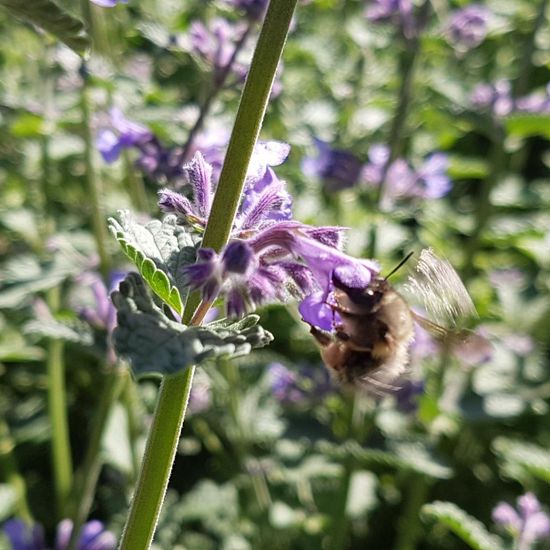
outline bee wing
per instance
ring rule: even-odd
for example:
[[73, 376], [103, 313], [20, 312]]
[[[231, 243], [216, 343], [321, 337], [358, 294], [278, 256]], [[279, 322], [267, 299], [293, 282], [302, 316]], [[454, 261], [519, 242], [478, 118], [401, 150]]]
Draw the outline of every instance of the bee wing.
[[460, 319], [476, 316], [476, 311], [472, 301], [458, 274], [447, 260], [438, 258], [431, 249], [423, 249], [413, 274], [409, 275], [408, 281], [404, 286], [404, 290], [414, 296], [421, 299], [425, 309], [431, 317], [435, 319], [438, 324], [455, 326]]
[[462, 359], [467, 363], [474, 365], [487, 361], [492, 355], [492, 346], [489, 340], [481, 335], [469, 330], [451, 330], [441, 326], [418, 314], [413, 311], [413, 317], [417, 323], [450, 350]]

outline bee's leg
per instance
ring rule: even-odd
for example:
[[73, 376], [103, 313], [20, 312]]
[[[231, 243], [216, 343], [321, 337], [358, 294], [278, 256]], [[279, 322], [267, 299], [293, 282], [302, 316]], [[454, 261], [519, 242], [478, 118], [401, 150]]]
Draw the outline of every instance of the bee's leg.
[[332, 336], [327, 332], [321, 330], [313, 326], [310, 326], [310, 332], [312, 335], [322, 347], [326, 347], [333, 342]]

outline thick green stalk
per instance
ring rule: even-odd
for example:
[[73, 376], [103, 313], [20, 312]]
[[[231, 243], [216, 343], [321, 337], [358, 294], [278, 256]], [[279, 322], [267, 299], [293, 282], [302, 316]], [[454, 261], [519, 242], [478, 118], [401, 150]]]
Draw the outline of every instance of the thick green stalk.
[[[277, 66], [279, 62], [297, 0], [272, 0], [268, 9], [241, 99], [236, 119], [202, 245], [220, 250], [228, 240], [242, 191], [251, 155], [262, 124]], [[120, 546], [121, 550], [144, 550], [150, 547], [167, 487], [191, 388], [194, 366], [182, 372], [164, 379], [160, 392], [136, 490]], [[192, 318], [199, 301], [189, 300], [183, 317], [185, 322]], [[202, 319], [196, 315], [194, 321], [198, 324]]]
[[130, 511], [119, 547], [122, 550], [147, 550], [151, 544], [170, 476], [191, 389], [195, 367], [191, 367], [181, 373], [164, 379], [160, 391], [146, 448], [142, 467]]
[[119, 395], [124, 377], [124, 368], [110, 366], [110, 371], [104, 378], [103, 387], [98, 406], [97, 406], [83, 464], [76, 477], [73, 493], [71, 517], [73, 524], [73, 529], [68, 547], [71, 550], [75, 548], [81, 528], [88, 516], [93, 502], [95, 490], [103, 462], [101, 454], [101, 444], [111, 410]]

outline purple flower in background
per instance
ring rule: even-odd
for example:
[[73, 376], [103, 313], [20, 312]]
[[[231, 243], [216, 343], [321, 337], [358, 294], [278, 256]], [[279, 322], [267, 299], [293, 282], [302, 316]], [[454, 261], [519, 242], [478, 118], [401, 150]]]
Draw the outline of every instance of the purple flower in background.
[[244, 11], [248, 17], [254, 20], [258, 20], [261, 19], [267, 8], [268, 0], [226, 0], [226, 2]]
[[516, 100], [515, 107], [517, 111], [538, 114], [550, 114], [550, 84], [545, 87], [544, 92], [535, 92]]
[[511, 532], [516, 541], [518, 550], [528, 550], [536, 542], [550, 537], [550, 518], [541, 508], [539, 501], [533, 493], [527, 493], [517, 499], [517, 510], [507, 503], [503, 502], [499, 503], [494, 509], [492, 515], [495, 522]]
[[338, 149], [333, 149], [325, 142], [316, 138], [314, 140], [317, 150], [317, 155], [314, 157], [305, 157], [302, 162], [302, 170], [308, 176], [320, 178], [328, 191], [337, 191], [355, 186], [357, 183], [362, 170], [362, 164], [360, 160], [349, 151]]
[[122, 149], [132, 147], [148, 141], [152, 138], [152, 133], [145, 127], [139, 124], [126, 119], [120, 109], [114, 107], [109, 111], [111, 128], [100, 130], [96, 139], [96, 146], [107, 163], [111, 163], [118, 159], [121, 153]]
[[408, 414], [415, 412], [418, 407], [418, 398], [425, 392], [425, 386], [423, 381], [416, 380], [418, 381], [408, 381], [400, 388], [394, 394], [396, 401], [396, 407], [401, 411]]
[[334, 390], [328, 371], [324, 368], [316, 367], [302, 367], [295, 371], [291, 370], [281, 363], [275, 362], [268, 365], [268, 377], [274, 397], [279, 401], [286, 404], [300, 404], [308, 402], [314, 399], [321, 399]]
[[484, 6], [477, 4], [471, 4], [454, 12], [451, 17], [448, 26], [448, 31], [449, 39], [458, 50], [466, 51], [474, 48], [482, 43], [486, 36], [488, 31], [488, 23], [490, 15], [490, 11]]
[[188, 405], [188, 412], [193, 415], [204, 412], [210, 408], [212, 398], [211, 385], [208, 375], [202, 370], [197, 370], [194, 376], [193, 384], [190, 395]]
[[[37, 524], [30, 526], [23, 521], [18, 519], [11, 519], [6, 522], [3, 527], [4, 532], [11, 544], [13, 550], [47, 550], [43, 528]], [[105, 530], [103, 524], [98, 521], [93, 520], [84, 524], [80, 532], [76, 547], [77, 550], [114, 550], [117, 542], [115, 536], [110, 532]], [[72, 522], [67, 519], [60, 522], [58, 525], [55, 543], [55, 550], [67, 550], [72, 530]]]
[[238, 24], [231, 24], [222, 18], [216, 18], [206, 25], [198, 21], [192, 23], [189, 34], [191, 51], [212, 68], [215, 82], [219, 85], [225, 80], [226, 74], [229, 69], [241, 80], [246, 73], [246, 68], [235, 61], [234, 56], [238, 44], [246, 33], [246, 28]]
[[119, 3], [124, 3], [124, 4], [128, 2], [128, 0], [91, 0], [91, 2], [99, 6], [104, 7], [114, 7]]
[[369, 149], [369, 161], [363, 169], [362, 176], [366, 183], [371, 186], [379, 186], [384, 178], [385, 171], [384, 194], [381, 205], [385, 209], [392, 206], [395, 200], [409, 198], [437, 199], [443, 197], [450, 191], [452, 184], [447, 174], [448, 164], [448, 156], [442, 153], [434, 153], [428, 156], [418, 170], [414, 170], [403, 158], [396, 159], [386, 168], [387, 163], [390, 157], [390, 152], [388, 146], [376, 144]]
[[391, 22], [400, 26], [405, 36], [409, 38], [413, 36], [415, 29], [415, 23], [413, 13], [413, 4], [411, 0], [368, 0], [365, 14], [369, 21], [377, 23], [384, 23]]
[[487, 110], [491, 112], [498, 118], [506, 116], [512, 112], [514, 107], [514, 102], [512, 96], [511, 85], [509, 81], [501, 79], [492, 84], [480, 84], [475, 88], [470, 97], [471, 104], [475, 109], [482, 110]]

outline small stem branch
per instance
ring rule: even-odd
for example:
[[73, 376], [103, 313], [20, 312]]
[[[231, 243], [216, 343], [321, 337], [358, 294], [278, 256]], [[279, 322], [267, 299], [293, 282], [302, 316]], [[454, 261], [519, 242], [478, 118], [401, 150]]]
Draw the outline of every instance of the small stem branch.
[[101, 192], [99, 181], [96, 174], [93, 159], [94, 151], [92, 134], [92, 130], [90, 122], [90, 109], [88, 87], [85, 75], [81, 93], [81, 113], [84, 132], [86, 177], [87, 189], [90, 201], [90, 205], [92, 213], [92, 226], [100, 261], [100, 269], [104, 277], [108, 276], [110, 265], [110, 259], [107, 252], [106, 245], [106, 240], [107, 233], [104, 213], [100, 202]]
[[[56, 340], [50, 340], [48, 344], [47, 370], [48, 378], [48, 407], [52, 433], [52, 448], [51, 446], [55, 495], [58, 517], [64, 517], [72, 485], [72, 474], [73, 470], [67, 416], [64, 353], [64, 345], [62, 341]], [[59, 287], [49, 291], [48, 300], [50, 308], [54, 311], [58, 310], [59, 294]]]
[[[402, 153], [403, 145], [403, 132], [406, 122], [411, 96], [414, 76], [421, 47], [421, 34], [427, 20], [430, 10], [430, 1], [426, 0], [419, 10], [417, 29], [413, 37], [405, 40], [404, 48], [401, 53], [399, 61], [399, 72], [402, 76], [399, 89], [397, 105], [390, 129], [388, 142], [389, 150], [389, 157], [383, 168], [376, 196], [376, 208], [379, 209], [382, 203], [388, 172], [391, 165]], [[377, 250], [377, 224], [372, 224], [370, 234], [369, 257], [375, 257]]]
[[430, 484], [426, 478], [416, 474], [410, 481], [407, 493], [404, 509], [398, 524], [398, 533], [397, 540], [393, 547], [396, 550], [415, 550], [418, 546], [418, 540], [422, 533], [422, 526], [419, 513], [422, 506], [429, 496]]
[[190, 131], [183, 151], [182, 158], [186, 160], [192, 148], [195, 137], [202, 128], [205, 119], [209, 113], [212, 104], [214, 100], [223, 88], [240, 51], [244, 46], [252, 28], [250, 24], [245, 30], [240, 38], [237, 42], [231, 57], [228, 63], [220, 73], [216, 75], [214, 70], [214, 78], [210, 89], [201, 107], [199, 115], [194, 125]]

